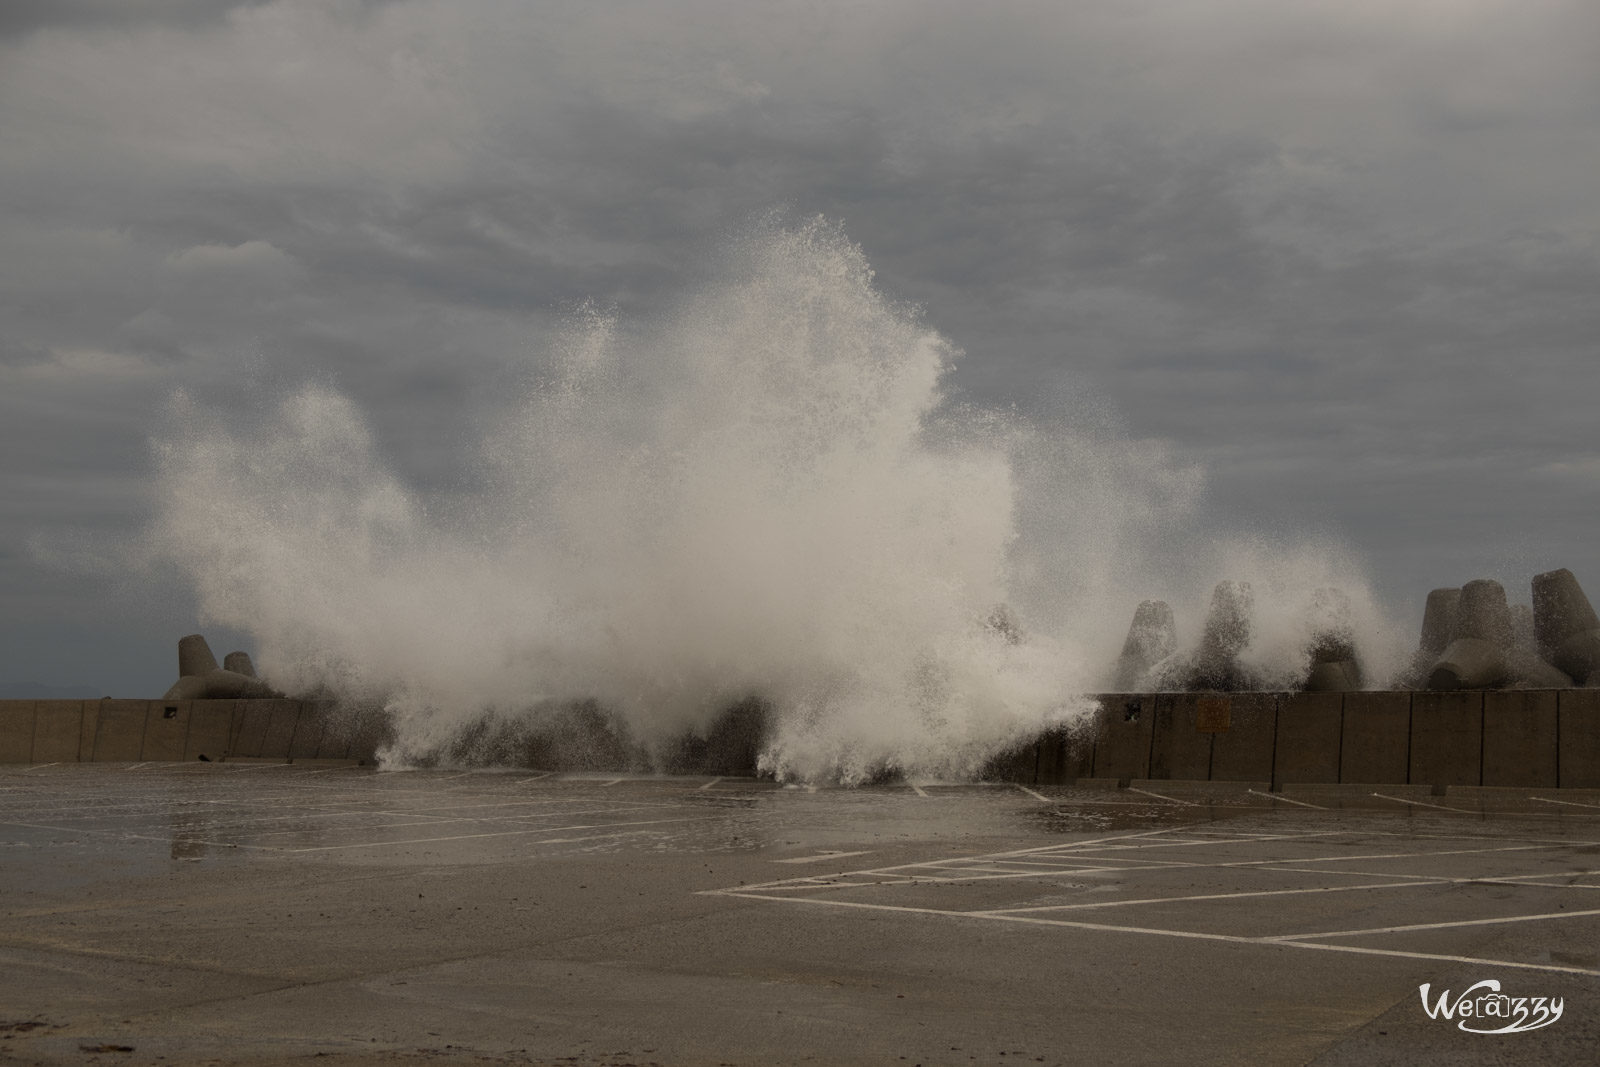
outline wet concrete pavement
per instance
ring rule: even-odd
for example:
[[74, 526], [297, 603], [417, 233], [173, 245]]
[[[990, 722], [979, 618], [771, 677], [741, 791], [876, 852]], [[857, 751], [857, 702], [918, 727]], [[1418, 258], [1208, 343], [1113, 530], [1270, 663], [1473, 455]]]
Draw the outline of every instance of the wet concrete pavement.
[[[1600, 793], [1335, 787], [1272, 794], [1242, 786], [1160, 784], [1033, 791], [1012, 786], [915, 784], [818, 792], [743, 779], [639, 779], [500, 771], [375, 772], [339, 764], [191, 764], [14, 766], [0, 771], [0, 1061], [79, 1063], [460, 1061], [598, 1064], [1592, 1062], [1600, 1028]], [[1530, 1033], [1474, 1034], [1424, 1012], [1418, 986], [1458, 994], [1488, 978], [1513, 997], [1562, 997], [1562, 1017]]]

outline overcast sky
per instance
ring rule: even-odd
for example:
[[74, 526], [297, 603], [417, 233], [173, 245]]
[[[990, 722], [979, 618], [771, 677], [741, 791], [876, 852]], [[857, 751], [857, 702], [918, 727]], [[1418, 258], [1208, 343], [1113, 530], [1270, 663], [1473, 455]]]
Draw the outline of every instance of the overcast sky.
[[1135, 447], [1164, 447], [1208, 478], [1193, 529], [1299, 530], [1352, 545], [1397, 617], [1415, 626], [1427, 589], [1492, 575], [1523, 601], [1532, 573], [1568, 565], [1600, 595], [1600, 11], [1594, 0], [1088, 0], [1073, 3], [335, 2], [288, 0], [8, 0], [0, 20], [0, 680], [85, 685], [119, 695], [158, 696], [175, 674], [175, 639], [199, 625], [181, 573], [121, 575], [115, 546], [137, 542], [155, 509], [150, 440], [180, 386], [208, 408], [243, 418], [308, 380], [336, 385], [366, 412], [394, 468], [419, 491], [446, 490], [461, 473], [463, 426], [487, 410], [581, 300], [646, 317], [702, 281], [719, 243], [768, 212], [837, 219], [877, 270], [877, 285], [964, 351], [950, 382], [963, 398], [1045, 420], [1090, 412]]

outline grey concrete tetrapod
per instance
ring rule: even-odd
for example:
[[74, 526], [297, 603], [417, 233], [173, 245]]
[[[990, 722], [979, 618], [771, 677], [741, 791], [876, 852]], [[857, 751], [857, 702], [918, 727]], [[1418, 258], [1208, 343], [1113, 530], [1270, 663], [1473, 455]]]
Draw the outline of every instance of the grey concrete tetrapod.
[[1362, 686], [1363, 674], [1354, 648], [1354, 626], [1349, 598], [1340, 589], [1320, 588], [1314, 591], [1311, 608], [1311, 637], [1307, 651], [1310, 668], [1304, 687], [1308, 691], [1334, 692], [1359, 690]]
[[1528, 604], [1511, 605], [1512, 643], [1508, 658], [1508, 665], [1511, 678], [1511, 687], [1525, 689], [1550, 689], [1571, 688], [1572, 678], [1545, 660], [1540, 653], [1535, 633], [1534, 611]]
[[199, 676], [218, 669], [219, 665], [204, 636], [200, 634], [192, 634], [180, 638], [178, 645], [179, 677]]
[[248, 653], [241, 651], [233, 651], [226, 655], [223, 664], [223, 669], [251, 678], [258, 677], [254, 668], [253, 663]]
[[1425, 656], [1430, 660], [1437, 658], [1456, 636], [1461, 588], [1439, 588], [1431, 591], [1427, 597], [1419, 647], [1419, 656]]
[[1145, 600], [1137, 606], [1118, 661], [1113, 687], [1116, 691], [1127, 692], [1136, 690], [1155, 665], [1170, 656], [1176, 650], [1176, 633], [1173, 611], [1165, 601]]
[[[193, 634], [181, 638], [179, 644], [179, 679], [162, 697], [166, 700], [256, 698], [282, 697], [282, 693], [272, 688], [255, 676], [253, 666], [245, 652], [229, 653], [227, 667], [219, 667], [203, 635]], [[246, 671], [236, 670], [240, 666], [246, 667]]]
[[1250, 643], [1254, 603], [1250, 583], [1225, 580], [1215, 586], [1200, 648], [1196, 658], [1192, 686], [1197, 689], [1236, 691], [1253, 687], [1238, 660], [1239, 656]]
[[1460, 588], [1440, 588], [1430, 591], [1427, 597], [1419, 643], [1406, 670], [1398, 678], [1396, 684], [1402, 688], [1414, 688], [1425, 685], [1435, 662], [1454, 638], [1460, 595]]
[[1509, 680], [1508, 654], [1512, 641], [1512, 622], [1503, 587], [1496, 580], [1480, 579], [1468, 583], [1461, 588], [1456, 619], [1455, 636], [1434, 664], [1428, 676], [1427, 687], [1431, 690], [1497, 688]]
[[1574, 574], [1563, 568], [1536, 575], [1532, 581], [1535, 632], [1542, 656], [1580, 684], [1587, 684], [1600, 674], [1600, 621]]

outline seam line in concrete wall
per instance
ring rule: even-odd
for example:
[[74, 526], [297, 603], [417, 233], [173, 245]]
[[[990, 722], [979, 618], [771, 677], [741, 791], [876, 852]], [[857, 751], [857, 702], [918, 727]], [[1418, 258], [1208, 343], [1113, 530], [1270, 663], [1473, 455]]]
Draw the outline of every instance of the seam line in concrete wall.
[[1483, 742], [1488, 741], [1488, 728], [1490, 728], [1490, 702], [1486, 701], [1485, 697], [1479, 696], [1478, 701], [1478, 785], [1483, 785]]
[[1562, 694], [1558, 692], [1556, 699], [1555, 734], [1556, 760], [1556, 772], [1555, 776], [1556, 788], [1561, 788], [1561, 736], [1560, 732], [1562, 715], [1561, 714]]
[[1412, 732], [1414, 728], [1414, 701], [1412, 695], [1407, 694], [1407, 722], [1406, 737], [1407, 741], [1406, 760], [1406, 783], [1411, 785], [1411, 761], [1413, 744], [1412, 739]]
[[287, 761], [292, 763], [295, 744], [305, 712], [304, 705], [296, 711], [295, 723], [291, 730], [285, 755]]
[[1095, 774], [1096, 763], [1098, 756], [1098, 730], [1091, 730], [1088, 735], [1090, 748], [1088, 766], [1091, 776]]
[[231, 705], [230, 714], [229, 740], [225, 756], [231, 757], [238, 751], [240, 735], [243, 727], [244, 713], [239, 700], [234, 700]]
[[1149, 777], [1154, 774], [1154, 753], [1156, 738], [1160, 728], [1159, 712], [1160, 708], [1159, 695], [1153, 695], [1151, 702], [1151, 727], [1150, 737], [1147, 749], [1147, 759], [1144, 776]]
[[1343, 740], [1345, 725], [1345, 704], [1347, 697], [1344, 693], [1340, 695], [1339, 729], [1335, 781], [1341, 783], [1345, 782], [1342, 759], [1343, 755]]
[[1268, 766], [1269, 784], [1269, 792], [1274, 786], [1282, 784], [1278, 781], [1276, 760], [1278, 732], [1280, 725], [1280, 695], [1274, 695], [1273, 702], [1273, 720], [1272, 743]]

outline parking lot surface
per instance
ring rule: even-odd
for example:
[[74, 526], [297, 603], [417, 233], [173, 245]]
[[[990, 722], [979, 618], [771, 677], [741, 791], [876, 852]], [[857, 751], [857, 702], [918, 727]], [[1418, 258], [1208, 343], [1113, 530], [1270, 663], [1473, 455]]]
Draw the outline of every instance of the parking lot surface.
[[503, 1062], [602, 1064], [923, 1063], [1592, 1063], [1600, 1030], [1600, 793], [1325, 786], [1283, 791], [1169, 782], [1037, 790], [1008, 785], [910, 782], [860, 790], [795, 788], [749, 779], [582, 776], [519, 770], [378, 771], [342, 764], [239, 763], [16, 766], [0, 769], [0, 1060], [32, 1063]]

